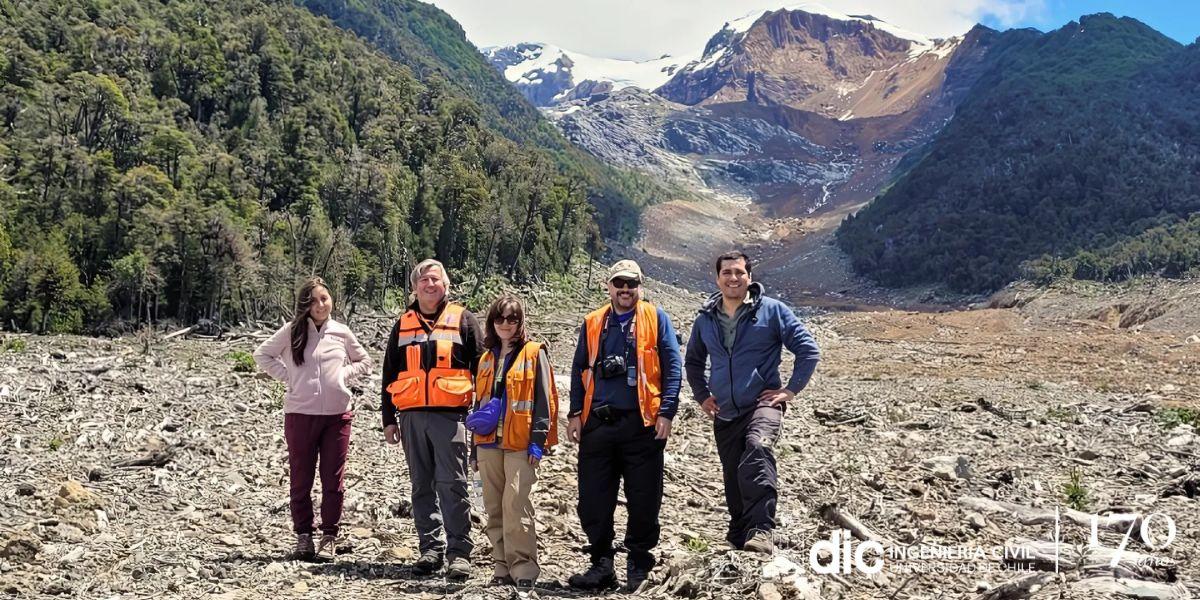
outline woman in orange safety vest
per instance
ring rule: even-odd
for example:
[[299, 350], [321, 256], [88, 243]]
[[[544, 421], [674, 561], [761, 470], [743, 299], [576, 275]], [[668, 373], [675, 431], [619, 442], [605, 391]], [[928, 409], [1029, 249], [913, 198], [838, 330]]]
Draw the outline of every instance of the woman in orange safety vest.
[[492, 584], [532, 588], [540, 573], [531, 492], [537, 480], [537, 468], [544, 454], [557, 440], [556, 424], [558, 399], [549, 359], [544, 344], [529, 341], [523, 303], [512, 295], [503, 295], [488, 310], [485, 328], [485, 353], [480, 360], [476, 376], [476, 410], [468, 416], [467, 427], [474, 435], [475, 465], [483, 482], [483, 498], [488, 517], [486, 530], [493, 547], [494, 574]]

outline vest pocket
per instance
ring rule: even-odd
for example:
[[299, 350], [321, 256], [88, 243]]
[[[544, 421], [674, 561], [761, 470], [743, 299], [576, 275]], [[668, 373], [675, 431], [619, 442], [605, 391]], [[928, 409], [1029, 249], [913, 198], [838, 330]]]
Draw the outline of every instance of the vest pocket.
[[530, 441], [533, 415], [531, 410], [527, 412], [510, 412], [506, 417], [502, 445], [513, 451], [522, 451], [527, 449]]
[[468, 406], [474, 389], [473, 383], [469, 375], [463, 375], [461, 369], [443, 369], [435, 368], [430, 371], [430, 376], [434, 379], [430, 391], [430, 404], [441, 406]]
[[511, 369], [506, 376], [506, 390], [508, 394], [508, 402], [510, 410], [520, 413], [525, 412], [532, 413], [534, 390], [534, 380], [533, 373], [520, 369]]
[[404, 371], [399, 374], [396, 380], [389, 385], [387, 390], [392, 396], [392, 403], [398, 409], [404, 409], [425, 404], [424, 392], [425, 384], [425, 373], [421, 371]]

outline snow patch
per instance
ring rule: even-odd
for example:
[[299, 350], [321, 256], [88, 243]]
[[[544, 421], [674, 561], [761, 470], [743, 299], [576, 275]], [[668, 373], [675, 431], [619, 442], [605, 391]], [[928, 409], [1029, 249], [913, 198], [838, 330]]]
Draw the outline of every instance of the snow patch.
[[727, 29], [736, 34], [744, 33], [750, 29], [767, 11], [763, 10], [749, 12], [742, 17], [725, 23], [723, 29]]
[[[874, 17], [849, 15], [829, 8], [819, 3], [802, 3], [782, 6], [780, 10], [797, 11], [822, 15], [839, 21], [853, 21], [867, 23], [898, 38], [906, 40], [912, 43], [909, 53], [909, 57], [916, 57], [934, 48], [935, 44], [933, 40], [927, 37], [896, 26]], [[725, 24], [725, 29], [729, 29], [736, 33], [743, 33], [748, 30], [765, 14], [772, 11], [754, 11], [740, 18]]]
[[867, 77], [863, 84], [856, 85], [848, 82], [839, 82], [834, 85], [834, 90], [841, 99], [852, 94], [859, 89], [867, 82], [874, 73], [873, 70], [871, 74]]
[[[525, 50], [518, 53], [525, 60], [507, 67], [503, 73], [508, 81], [526, 83], [545, 73], [556, 73], [560, 70], [571, 75], [571, 82], [576, 85], [584, 81], [611, 82], [614, 90], [630, 87], [638, 87], [649, 90], [655, 89], [665, 83], [680, 66], [690, 62], [690, 57], [678, 58], [667, 55], [659, 58], [645, 61], [637, 61], [596, 57], [569, 50], [550, 44], [536, 44], [536, 50]], [[572, 66], [562, 66], [565, 61], [569, 60]]]
[[533, 44], [533, 48], [523, 51], [519, 54], [526, 60], [507, 67], [504, 72], [505, 79], [516, 83], [528, 74], [545, 69], [556, 62], [562, 54], [556, 47], [544, 44]]
[[939, 58], [939, 59], [948, 57], [954, 52], [962, 41], [962, 37], [953, 37], [946, 40], [940, 41], [930, 52]]
[[901, 28], [879, 19], [867, 16], [854, 16], [836, 11], [818, 3], [803, 3], [782, 7], [792, 12], [797, 10], [814, 14], [820, 14], [840, 21], [857, 21], [871, 24], [875, 27], [899, 38], [911, 41], [922, 46], [933, 46], [932, 40], [925, 36]]

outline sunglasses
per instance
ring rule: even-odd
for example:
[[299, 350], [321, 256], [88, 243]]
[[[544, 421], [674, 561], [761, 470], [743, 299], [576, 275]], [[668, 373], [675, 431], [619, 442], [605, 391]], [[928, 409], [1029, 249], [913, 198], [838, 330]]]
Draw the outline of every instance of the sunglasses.
[[520, 323], [521, 319], [518, 315], [512, 314], [513, 315], [502, 316], [498, 316], [494, 319], [493, 323], [505, 322], [511, 325], [516, 325]]
[[636, 289], [640, 286], [640, 282], [636, 280], [632, 280], [620, 278], [617, 278], [610, 281], [615, 288]]

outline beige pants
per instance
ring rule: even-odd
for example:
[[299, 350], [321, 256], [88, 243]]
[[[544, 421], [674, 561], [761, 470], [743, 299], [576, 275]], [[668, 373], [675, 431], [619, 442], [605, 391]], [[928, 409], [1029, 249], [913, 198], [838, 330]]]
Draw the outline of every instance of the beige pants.
[[536, 467], [529, 464], [527, 452], [514, 452], [491, 448], [479, 448], [477, 453], [479, 472], [483, 482], [483, 499], [488, 516], [486, 531], [493, 548], [494, 576], [510, 576], [515, 580], [529, 579], [536, 580], [541, 572], [537, 562], [537, 542], [531, 493], [537, 479]]

